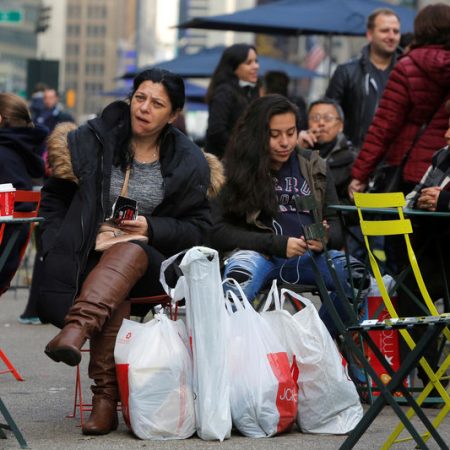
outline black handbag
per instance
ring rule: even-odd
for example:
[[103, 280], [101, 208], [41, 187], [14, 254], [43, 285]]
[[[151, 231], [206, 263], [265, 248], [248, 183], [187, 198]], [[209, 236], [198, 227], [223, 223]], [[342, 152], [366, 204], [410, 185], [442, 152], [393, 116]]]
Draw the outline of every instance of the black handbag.
[[429, 122], [426, 122], [420, 127], [407, 151], [404, 155], [399, 165], [395, 166], [390, 165], [383, 161], [377, 166], [369, 181], [368, 192], [375, 193], [382, 193], [397, 192], [401, 191], [403, 180], [403, 171], [409, 156], [413, 148], [427, 127]]
[[403, 171], [406, 161], [405, 159], [405, 163], [395, 166], [390, 165], [384, 162], [377, 166], [374, 173], [369, 182], [368, 192], [374, 193], [389, 192], [396, 192], [401, 191], [401, 187], [403, 180]]

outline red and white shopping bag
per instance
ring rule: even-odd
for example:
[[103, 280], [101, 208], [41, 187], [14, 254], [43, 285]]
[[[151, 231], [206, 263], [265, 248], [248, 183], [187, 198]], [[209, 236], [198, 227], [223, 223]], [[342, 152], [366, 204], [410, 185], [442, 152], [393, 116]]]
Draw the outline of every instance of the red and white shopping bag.
[[[400, 353], [399, 330], [388, 330], [370, 331], [369, 335], [391, 366], [395, 373], [400, 367]], [[385, 306], [375, 278], [371, 278], [371, 285], [367, 300], [367, 305], [365, 319], [376, 319], [382, 321], [391, 317]], [[375, 356], [370, 348], [366, 344], [365, 352], [369, 361], [383, 383], [387, 384], [392, 378], [381, 363]], [[389, 293], [396, 282], [388, 275], [383, 275], [383, 281]], [[394, 291], [391, 295], [392, 302], [395, 308], [398, 300]], [[411, 386], [411, 381], [409, 377], [404, 380], [405, 387]], [[380, 393], [375, 389], [372, 394], [377, 397]], [[376, 387], [375, 381], [371, 379], [372, 387]], [[400, 391], [393, 394], [396, 396], [402, 396]]]
[[195, 432], [195, 423], [194, 402], [192, 386], [192, 361], [185, 326], [182, 321], [172, 321], [163, 314], [157, 314], [153, 320], [144, 324], [136, 324], [125, 320], [116, 339], [115, 355], [119, 386], [125, 421], [135, 435], [142, 439], [162, 440], [190, 438]]
[[231, 290], [226, 292], [226, 306], [229, 316], [229, 337], [228, 356], [230, 371], [231, 387], [230, 396], [232, 421], [236, 428], [243, 434], [250, 437], [262, 437], [271, 436], [289, 430], [295, 421], [297, 413], [297, 384], [292, 375], [288, 355], [267, 323], [254, 309], [246, 298], [239, 285], [235, 282], [241, 298], [237, 297]]
[[[320, 318], [316, 309], [310, 300], [286, 289], [281, 289], [281, 299], [279, 294], [275, 279], [261, 315], [268, 324], [287, 352], [292, 361], [298, 365], [298, 408], [297, 423], [302, 432], [322, 434], [345, 434], [351, 431], [362, 418], [363, 412], [356, 389], [348, 374], [345, 361], [339, 352], [330, 334]], [[287, 294], [304, 307], [293, 316], [287, 311], [283, 310], [284, 299]], [[273, 311], [268, 311], [270, 306], [274, 307]]]

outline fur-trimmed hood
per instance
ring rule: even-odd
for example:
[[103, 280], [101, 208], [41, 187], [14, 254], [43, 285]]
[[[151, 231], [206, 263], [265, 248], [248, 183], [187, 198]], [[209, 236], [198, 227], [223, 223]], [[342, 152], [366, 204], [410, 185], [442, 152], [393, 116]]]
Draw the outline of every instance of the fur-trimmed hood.
[[[56, 178], [61, 178], [78, 183], [78, 180], [73, 171], [71, 159], [67, 141], [67, 137], [69, 133], [77, 128], [76, 124], [69, 122], [64, 122], [57, 125], [51, 134], [48, 139], [48, 158], [49, 164], [52, 170], [52, 175]], [[213, 198], [217, 196], [225, 181], [223, 165], [215, 155], [205, 152], [204, 155], [209, 166], [210, 170], [210, 184], [208, 188], [208, 197]]]

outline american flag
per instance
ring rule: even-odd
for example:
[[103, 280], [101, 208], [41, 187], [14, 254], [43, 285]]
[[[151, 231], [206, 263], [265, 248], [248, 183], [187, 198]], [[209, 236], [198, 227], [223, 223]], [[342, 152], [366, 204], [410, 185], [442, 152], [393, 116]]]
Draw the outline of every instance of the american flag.
[[307, 52], [304, 63], [305, 67], [311, 70], [316, 70], [322, 61], [325, 59], [326, 55], [325, 51], [323, 47], [315, 36], [307, 36], [306, 41], [306, 48]]

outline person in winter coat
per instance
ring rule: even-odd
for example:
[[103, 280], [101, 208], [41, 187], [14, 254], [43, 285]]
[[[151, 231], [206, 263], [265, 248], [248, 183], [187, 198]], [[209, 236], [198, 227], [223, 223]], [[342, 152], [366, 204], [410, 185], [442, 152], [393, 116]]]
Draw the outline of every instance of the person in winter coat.
[[43, 97], [43, 104], [44, 108], [41, 112], [41, 114], [36, 117], [35, 122], [40, 125], [44, 126], [48, 128], [49, 132], [52, 132], [58, 123], [67, 122], [75, 122], [73, 118], [69, 113], [64, 111], [59, 103], [59, 96], [56, 90], [52, 88], [48, 88], [44, 90]]
[[222, 158], [231, 133], [237, 121], [249, 103], [259, 95], [258, 82], [259, 65], [255, 47], [247, 44], [235, 44], [225, 49], [219, 62], [212, 76], [206, 97], [209, 111], [205, 150]]
[[[43, 188], [41, 213], [45, 218], [42, 237], [44, 261], [44, 278], [41, 288], [40, 317], [62, 328], [61, 332], [47, 344], [45, 352], [52, 360], [74, 366], [81, 360], [80, 348], [90, 338], [89, 376], [94, 380], [91, 415], [81, 431], [89, 435], [106, 434], [118, 427], [117, 411], [118, 391], [113, 352], [117, 333], [123, 318], [129, 314], [128, 296], [147, 296], [163, 293], [159, 280], [161, 262], [169, 256], [200, 243], [211, 226], [210, 208], [207, 193], [210, 182], [210, 169], [202, 151], [172, 124], [183, 107], [185, 99], [183, 80], [179, 76], [161, 69], [149, 69], [135, 77], [129, 104], [121, 101], [110, 104], [101, 115], [67, 134], [67, 125], [59, 125], [49, 139], [49, 159], [54, 173]], [[126, 232], [132, 241], [116, 243], [102, 252], [93, 249], [101, 224], [110, 216], [123, 187], [127, 187], [127, 193], [122, 195], [137, 202], [138, 214], [136, 220], [119, 220], [117, 234], [121, 240]]]
[[[34, 127], [29, 110], [25, 101], [16, 95], [9, 93], [0, 93], [0, 184], [7, 183], [12, 183], [17, 190], [31, 190], [33, 186], [33, 178], [41, 178], [44, 174], [44, 163], [38, 152], [47, 135], [46, 130], [40, 127]], [[29, 225], [23, 224], [18, 239], [5, 265], [0, 274], [0, 294], [6, 290], [20, 263], [20, 249], [26, 241], [29, 230]], [[6, 245], [13, 230], [11, 225], [6, 224], [0, 250], [0, 254]], [[28, 211], [30, 205], [25, 204], [17, 206], [18, 210]]]
[[[214, 223], [210, 238], [212, 245], [219, 250], [229, 254], [224, 262], [224, 278], [234, 278], [241, 286], [249, 301], [253, 301], [260, 290], [273, 278], [295, 284], [316, 284], [310, 255], [306, 250], [311, 249], [322, 272], [337, 308], [342, 309], [323, 254], [323, 245], [320, 240], [305, 240], [303, 227], [313, 223], [314, 219], [309, 211], [297, 211], [294, 200], [295, 196], [313, 196], [318, 204], [318, 220], [327, 222], [329, 249], [342, 248], [342, 238], [340, 226], [335, 213], [327, 210], [327, 206], [338, 202], [333, 181], [329, 177], [326, 163], [315, 151], [297, 148], [298, 128], [297, 107], [282, 95], [272, 94], [253, 101], [236, 126], [225, 155], [226, 181], [215, 206]], [[354, 300], [349, 278], [351, 269], [356, 284], [368, 286], [368, 278], [363, 278], [364, 266], [350, 256], [350, 267], [348, 271], [346, 257], [342, 252], [330, 250], [335, 267], [350, 299]], [[336, 336], [336, 329], [326, 309], [321, 307], [320, 315], [332, 335]], [[224, 289], [234, 289], [232, 283], [225, 283]]]
[[373, 118], [384, 89], [390, 74], [397, 61], [397, 53], [400, 40], [400, 20], [394, 11], [388, 8], [380, 8], [372, 12], [367, 19], [367, 29], [366, 36], [369, 43], [363, 48], [360, 56], [338, 66], [331, 79], [325, 95], [328, 98], [333, 98], [341, 105], [346, 118], [344, 133], [351, 141], [356, 149], [360, 149]]
[[414, 40], [408, 53], [401, 57], [392, 72], [372, 124], [352, 169], [352, 180], [349, 186], [349, 194], [352, 198], [354, 191], [363, 192], [366, 188], [370, 177], [379, 163], [383, 160], [393, 166], [399, 165], [405, 153], [411, 150], [403, 172], [403, 190], [406, 194], [419, 182], [429, 165], [436, 150], [445, 145], [444, 134], [447, 128], [448, 118], [445, 109], [445, 100], [450, 94], [450, 6], [441, 3], [426, 6], [416, 16], [414, 24]]
[[356, 156], [356, 152], [352, 144], [343, 133], [344, 123], [344, 114], [342, 109], [338, 103], [332, 99], [323, 98], [311, 103], [308, 109], [308, 133], [310, 141], [305, 140], [300, 137], [300, 146], [317, 150], [321, 158], [326, 159], [333, 178], [340, 203], [348, 203], [348, 187], [351, 177], [351, 168]]

